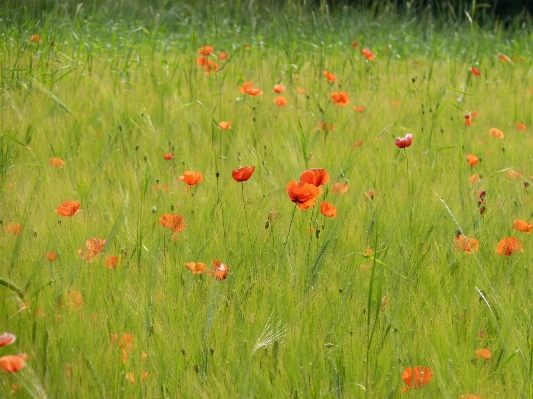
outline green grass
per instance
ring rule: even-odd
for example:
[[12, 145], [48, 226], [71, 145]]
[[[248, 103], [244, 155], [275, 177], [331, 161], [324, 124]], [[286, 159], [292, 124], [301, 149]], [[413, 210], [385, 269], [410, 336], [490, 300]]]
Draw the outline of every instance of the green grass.
[[[279, 397], [432, 397], [457, 398], [470, 392], [486, 398], [532, 398], [531, 296], [531, 236], [511, 229], [514, 219], [532, 220], [532, 190], [524, 186], [532, 174], [531, 37], [526, 26], [511, 33], [447, 19], [409, 23], [382, 10], [375, 19], [349, 11], [338, 13], [308, 9], [297, 3], [278, 9], [257, 6], [255, 14], [242, 11], [250, 6], [225, 3], [215, 8], [161, 8], [159, 18], [84, 13], [26, 18], [21, 10], [3, 15], [13, 23], [2, 25], [1, 77], [2, 81], [0, 156], [0, 306], [3, 329], [18, 336], [14, 345], [0, 348], [0, 356], [26, 351], [28, 367], [13, 375], [0, 373], [0, 396], [9, 397], [13, 383], [25, 385], [19, 397]], [[309, 167], [326, 169], [331, 177], [315, 207], [301, 212], [289, 199], [284, 187]], [[431, 367], [435, 377], [426, 387], [403, 394], [402, 370], [419, 365]], [[230, 55], [217, 72], [206, 75], [196, 63], [197, 50], [206, 44]], [[183, 263], [204, 261], [210, 269], [213, 258], [232, 266], [226, 280], [218, 281], [208, 274], [193, 275]], [[188, 225], [175, 242], [157, 220], [165, 213], [181, 213]], [[453, 249], [457, 223], [465, 235], [479, 239], [481, 249], [473, 256]], [[104, 252], [89, 263], [77, 253], [91, 237], [108, 238]], [[524, 252], [508, 257], [495, 254], [497, 242], [508, 235], [524, 241]], [[81, 202], [81, 212], [68, 219], [53, 212], [68, 199]], [[242, 186], [231, 178], [232, 169], [255, 164], [254, 176]], [[191, 188], [177, 179], [185, 170], [202, 171], [205, 180]], [[110, 334], [135, 336], [126, 361]], [[275, 105], [272, 85], [281, 82], [287, 87], [285, 108]], [[351, 98], [349, 107], [333, 106], [330, 93], [345, 90]], [[319, 201], [333, 202], [339, 217], [327, 220], [320, 214]], [[414, 144], [404, 151], [394, 146], [394, 139], [411, 132]], [[265, 92], [254, 98], [238, 91], [247, 80]], [[123, 262], [114, 270], [106, 268], [106, 256], [121, 255]], [[486, 213], [479, 215], [478, 191], [486, 189]], [[377, 59], [369, 63], [360, 53], [364, 46], [376, 51]], [[479, 110], [472, 126], [464, 126], [464, 113]], [[491, 360], [476, 359], [475, 349], [489, 348]], [[468, 165], [465, 154], [475, 154], [483, 160], [474, 168]], [[331, 193], [335, 182], [349, 184], [346, 194]], [[10, 222], [24, 225], [17, 237], [6, 229]], [[328, 84], [322, 70], [336, 73], [340, 82]], [[488, 135], [493, 126], [505, 132], [503, 141]], [[49, 166], [51, 156], [65, 160], [63, 169]], [[82, 293], [83, 304], [68, 301], [74, 291]], [[219, 130], [218, 121], [233, 121], [232, 130]], [[44, 254], [56, 250], [60, 259], [48, 263]], [[336, 128], [326, 133], [316, 126], [324, 121]], [[482, 77], [471, 76], [469, 66], [481, 69]], [[471, 184], [470, 175], [482, 174], [481, 182]], [[519, 179], [508, 174], [510, 168], [524, 173]], [[516, 122], [527, 124], [528, 131], [516, 131]], [[502, 63], [497, 54], [506, 54], [513, 62]], [[361, 115], [351, 108], [356, 104], [367, 108]], [[28, 40], [37, 33], [43, 39], [40, 44]], [[373, 199], [363, 196], [370, 188], [376, 191]], [[174, 160], [163, 160], [163, 154], [173, 152]], [[384, 295], [389, 302], [380, 310]]]

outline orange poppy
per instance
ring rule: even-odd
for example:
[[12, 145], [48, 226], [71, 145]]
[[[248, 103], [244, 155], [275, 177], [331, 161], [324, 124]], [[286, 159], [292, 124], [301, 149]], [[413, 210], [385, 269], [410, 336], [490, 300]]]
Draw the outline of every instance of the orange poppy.
[[468, 70], [475, 76], [482, 76], [482, 74], [480, 70], [478, 68], [474, 67], [470, 67]]
[[45, 258], [50, 262], [52, 262], [58, 259], [58, 255], [55, 251], [51, 251], [51, 252], [46, 253]]
[[118, 262], [122, 263], [121, 257], [118, 255], [114, 255], [106, 258], [106, 266], [107, 268], [115, 270], [117, 265], [120, 263]]
[[478, 358], [489, 359], [491, 358], [491, 351], [485, 348], [481, 349], [479, 349], [475, 351], [475, 353]]
[[16, 341], [16, 336], [7, 332], [4, 333], [4, 334], [0, 336], [0, 347], [6, 346], [11, 344]]
[[283, 92], [287, 89], [286, 88], [283, 84], [275, 84], [273, 88], [273, 92], [278, 93], [278, 94]]
[[479, 251], [479, 241], [474, 238], [469, 238], [459, 233], [454, 237], [455, 249], [456, 250], [462, 251], [468, 254], [471, 254]]
[[227, 53], [223, 52], [221, 52], [220, 54], [219, 52], [218, 59], [221, 60], [226, 60], [228, 57]]
[[261, 89], [257, 88], [252, 88], [248, 90], [247, 89], [246, 94], [247, 94], [253, 97], [255, 96], [262, 95], [263, 93], [263, 91]]
[[226, 130], [231, 129], [232, 123], [231, 121], [222, 121], [218, 123], [219, 128], [223, 130]]
[[342, 194], [347, 192], [349, 187], [348, 184], [338, 183], [334, 183], [332, 189], [332, 193], [335, 194]]
[[232, 171], [232, 178], [238, 182], [243, 182], [249, 180], [252, 175], [255, 169], [255, 166], [251, 166], [247, 167], [242, 167]]
[[480, 159], [476, 156], [472, 154], [467, 154], [466, 157], [469, 165], [472, 166], [476, 166], [479, 162]]
[[241, 94], [244, 94], [249, 90], [253, 88], [253, 83], [251, 82], [244, 82], [243, 84], [239, 89]]
[[177, 214], [169, 214], [171, 213], [162, 215], [159, 219], [159, 223], [165, 228], [171, 229], [172, 231], [177, 232], [182, 231], [186, 229], [188, 225], [186, 222], [183, 222], [183, 215]]
[[297, 182], [293, 180], [291, 180], [286, 187], [286, 190], [292, 202], [296, 203], [301, 210], [305, 210], [315, 205], [318, 197], [322, 192], [320, 188], [312, 184], [307, 183], [304, 181]]
[[417, 389], [425, 385], [433, 378], [433, 374], [431, 370], [427, 367], [417, 366], [415, 368], [410, 367], [404, 370], [402, 374], [402, 379], [408, 386], [401, 391], [405, 392], [411, 389]]
[[362, 55], [367, 58], [368, 61], [371, 61], [375, 59], [376, 58], [376, 54], [369, 49], [367, 48], [363, 48], [362, 51]]
[[515, 220], [513, 224], [512, 228], [526, 233], [531, 234], [531, 232], [533, 228], [533, 224], [522, 220]]
[[312, 168], [303, 172], [300, 176], [300, 182], [305, 182], [313, 185], [317, 187], [324, 185], [328, 183], [330, 179], [330, 177], [328, 173], [325, 169], [321, 168]]
[[470, 112], [464, 115], [464, 122], [465, 126], [471, 126], [473, 124], [473, 120], [472, 115]]
[[347, 106], [349, 103], [349, 97], [348, 93], [344, 92], [333, 92], [330, 97], [334, 104], [334, 105], [343, 106]]
[[470, 176], [469, 179], [472, 184], [474, 184], [480, 181], [481, 177], [479, 174], [474, 174]]
[[63, 167], [65, 163], [62, 159], [55, 157], [49, 159], [49, 165], [53, 167], [58, 167], [62, 168]]
[[498, 54], [497, 58], [501, 61], [505, 63], [509, 62], [511, 61], [509, 57], [503, 54]]
[[504, 133], [500, 130], [496, 128], [492, 128], [489, 130], [489, 134], [494, 137], [499, 139], [503, 139], [504, 137]]
[[0, 358], [0, 368], [5, 372], [12, 373], [16, 373], [26, 365], [25, 361], [23, 356], [15, 355], [7, 355]]
[[473, 118], [477, 118], [475, 117], [479, 116], [479, 111], [477, 110], [475, 110], [470, 113]]
[[13, 235], [18, 236], [21, 232], [23, 228], [23, 225], [16, 223], [11, 222], [6, 226], [6, 230]]
[[499, 242], [496, 249], [496, 253], [500, 255], [510, 256], [514, 253], [519, 252], [523, 252], [523, 243], [516, 238], [512, 237], [506, 237]]
[[329, 72], [326, 70], [325, 71], [324, 69], [323, 74], [327, 80], [331, 83], [338, 81], [338, 77], [333, 73]]
[[413, 135], [409, 133], [407, 134], [406, 134], [404, 138], [397, 137], [395, 140], [395, 145], [399, 148], [405, 148], [410, 147], [413, 141]]
[[103, 251], [107, 242], [107, 239], [102, 239], [94, 237], [87, 240], [85, 244], [86, 249], [78, 249], [79, 255], [85, 258], [87, 262], [92, 262], [95, 256]]
[[203, 263], [188, 262], [183, 264], [194, 274], [200, 274], [206, 269], [207, 265]]
[[55, 211], [58, 215], [64, 216], [67, 217], [71, 217], [81, 210], [79, 210], [81, 204], [79, 202], [71, 200], [68, 200], [60, 205]]
[[527, 130], [527, 127], [524, 123], [518, 122], [516, 124], [516, 129], [520, 131], [524, 131]]
[[375, 195], [375, 191], [372, 189], [369, 190], [364, 192], [363, 194], [365, 198], [368, 198], [373, 199]]
[[363, 106], [354, 106], [353, 108], [355, 112], [359, 113], [363, 113], [364, 112], [366, 108]]
[[360, 147], [364, 144], [364, 141], [361, 139], [353, 143], [353, 145], [355, 148], [359, 148]]
[[196, 60], [196, 64], [200, 66], [207, 67], [209, 63], [209, 59], [206, 57], [197, 57]]
[[222, 280], [226, 279], [229, 272], [230, 266], [220, 262], [219, 260], [215, 259], [213, 261], [213, 266], [214, 270], [213, 271], [214, 277], [218, 280]]
[[38, 43], [38, 44], [42, 42], [41, 36], [39, 35], [32, 35], [29, 40], [32, 42]]
[[200, 183], [203, 179], [203, 175], [201, 172], [185, 171], [184, 170], [184, 175], [178, 177], [179, 180], [184, 182], [191, 186]]
[[282, 107], [287, 105], [288, 104], [288, 100], [285, 97], [281, 96], [277, 96], [274, 100], [274, 101], [278, 106]]
[[296, 89], [297, 93], [301, 95], [306, 93], [306, 89], [302, 87], [299, 87]]
[[172, 153], [166, 153], [168, 154], [164, 154], [163, 157], [166, 160], [170, 160], [174, 159], [174, 154]]
[[478, 395], [472, 394], [467, 394], [465, 395], [461, 395], [461, 399], [484, 399], [484, 398]]
[[523, 177], [523, 171], [511, 169], [507, 171], [507, 175], [509, 179], [513, 180], [522, 179]]
[[322, 214], [327, 217], [334, 218], [337, 216], [337, 210], [334, 205], [328, 202], [321, 202], [320, 205], [320, 209]]
[[203, 56], [208, 56], [212, 53], [214, 52], [214, 48], [211, 46], [202, 46], [197, 52]]

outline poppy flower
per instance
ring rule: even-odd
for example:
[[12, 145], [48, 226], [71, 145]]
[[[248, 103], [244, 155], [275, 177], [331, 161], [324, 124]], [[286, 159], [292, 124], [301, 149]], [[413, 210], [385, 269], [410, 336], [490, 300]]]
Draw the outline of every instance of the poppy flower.
[[363, 113], [364, 112], [366, 108], [363, 106], [354, 106], [353, 108], [355, 112], [359, 113]]
[[214, 52], [214, 48], [211, 46], [202, 46], [198, 51], [199, 54], [203, 56], [208, 56]]
[[281, 96], [277, 96], [274, 100], [274, 101], [278, 106], [282, 107], [287, 105], [288, 104], [288, 100], [285, 97]]
[[415, 368], [410, 367], [404, 370], [402, 374], [402, 379], [408, 386], [401, 391], [405, 392], [411, 389], [417, 389], [425, 385], [433, 378], [433, 374], [431, 370], [427, 367], [417, 366]]
[[312, 168], [303, 172], [300, 176], [300, 182], [305, 182], [313, 185], [317, 187], [324, 185], [328, 183], [330, 179], [330, 177], [328, 173], [325, 169], [321, 168]]
[[513, 180], [522, 179], [523, 177], [523, 171], [511, 169], [507, 171], [507, 175], [509, 179]]
[[511, 61], [509, 57], [503, 54], [498, 54], [497, 58], [504, 63], [510, 62]]
[[465, 126], [470, 126], [474, 123], [473, 122], [472, 114], [469, 112], [464, 115], [464, 122]]
[[213, 261], [213, 269], [214, 267], [213, 273], [214, 277], [218, 280], [222, 280], [226, 279], [229, 272], [230, 266], [220, 262], [219, 260], [215, 259]]
[[459, 233], [454, 238], [455, 250], [462, 251], [468, 254], [471, 254], [479, 251], [479, 241], [474, 238], [469, 238]]
[[523, 252], [523, 243], [516, 238], [512, 237], [506, 237], [500, 241], [497, 245], [496, 249], [496, 253], [500, 255], [510, 256], [514, 253], [519, 252]]
[[516, 129], [520, 131], [524, 131], [527, 130], [527, 127], [524, 123], [518, 122], [516, 124]]
[[304, 181], [297, 182], [293, 180], [291, 180], [286, 187], [286, 190], [292, 202], [296, 203], [301, 210], [305, 210], [315, 205], [318, 197], [323, 191], [319, 188], [312, 184], [307, 183]]
[[220, 54], [219, 52], [218, 59], [223, 61], [227, 59], [228, 57], [227, 53], [223, 52], [221, 52]]
[[477, 110], [475, 110], [470, 113], [473, 118], [477, 118], [475, 117], [479, 116], [479, 111]]
[[26, 364], [23, 356], [15, 355], [7, 355], [0, 358], [0, 368], [5, 372], [11, 373], [15, 373], [22, 369]]
[[165, 228], [171, 229], [172, 231], [177, 232], [185, 230], [187, 227], [187, 223], [183, 222], [183, 215], [177, 214], [169, 214], [171, 213], [162, 215], [159, 219], [159, 223]]
[[360, 147], [364, 144], [364, 141], [361, 139], [353, 143], [353, 145], [355, 148], [359, 148]]
[[248, 90], [247, 89], [246, 94], [247, 94], [251, 96], [251, 97], [258, 96], [263, 94], [263, 91], [261, 89], [257, 88], [252, 88]]
[[461, 399], [484, 399], [484, 398], [478, 395], [472, 394], [467, 394], [465, 395], [461, 395]]
[[218, 123], [219, 128], [223, 130], [227, 130], [231, 129], [232, 123], [231, 121], [222, 121]]
[[513, 224], [512, 228], [526, 233], [531, 234], [531, 232], [533, 228], [533, 224], [522, 220], [515, 220]]
[[482, 76], [482, 74], [480, 70], [478, 68], [474, 67], [470, 67], [468, 70], [475, 76]]
[[364, 192], [363, 194], [365, 198], [368, 198], [373, 199], [375, 195], [375, 191], [372, 189], [369, 190]]
[[243, 84], [239, 89], [241, 94], [244, 94], [249, 90], [253, 88], [253, 83], [251, 82], [244, 82]]
[[397, 137], [395, 141], [395, 145], [399, 148], [406, 148], [410, 146], [411, 146], [413, 139], [413, 135], [409, 133], [407, 134], [406, 134], [404, 138]]
[[332, 193], [335, 194], [342, 194], [347, 192], [349, 187], [348, 184], [338, 183], [334, 183], [332, 189]]
[[39, 35], [31, 35], [29, 41], [32, 42], [38, 43], [38, 44], [42, 42], [41, 36]]
[[469, 179], [472, 184], [474, 184], [480, 181], [481, 177], [482, 176], [478, 174], [474, 174], [470, 176]]
[[343, 106], [347, 106], [349, 103], [349, 97], [348, 93], [344, 92], [333, 92], [330, 96], [331, 100], [333, 101], [334, 105]]
[[61, 168], [63, 167], [65, 163], [62, 159], [55, 157], [49, 159], [49, 165], [53, 167], [57, 167]]
[[2, 335], [0, 335], [0, 347], [9, 345], [16, 341], [16, 336], [12, 334], [6, 332]]
[[324, 69], [323, 74], [327, 80], [331, 83], [338, 81], [338, 77], [333, 73], [329, 72], [326, 70], [325, 71]]
[[189, 262], [183, 264], [194, 274], [201, 274], [206, 268], [207, 267], [206, 264], [202, 263]]
[[489, 130], [489, 134], [494, 137], [499, 139], [503, 139], [504, 137], [504, 133], [500, 130], [496, 128], [492, 128]]
[[23, 225], [16, 223], [11, 222], [6, 226], [6, 230], [13, 235], [18, 236], [21, 232], [23, 228]]
[[203, 179], [203, 175], [201, 172], [185, 171], [184, 170], [184, 175], [178, 177], [179, 180], [184, 182], [191, 186], [200, 183]]
[[204, 66], [204, 73], [207, 74], [211, 74], [209, 73], [214, 72], [218, 71], [219, 67], [218, 63], [215, 62], [210, 60], [207, 60], [207, 62]]
[[333, 204], [324, 201], [320, 203], [320, 209], [322, 214], [327, 217], [334, 218], [337, 216], [337, 210]]
[[354, 48], [354, 49], [358, 47], [359, 46], [359, 42], [356, 40], [355, 39], [352, 43], [352, 48]]
[[170, 160], [174, 159], [174, 154], [172, 153], [166, 153], [168, 154], [164, 154], [163, 157], [166, 160]]
[[46, 253], [45, 258], [50, 262], [52, 262], [58, 259], [58, 255], [55, 251], [51, 251], [51, 252]]
[[79, 210], [81, 204], [79, 202], [71, 200], [68, 200], [60, 205], [55, 211], [58, 215], [64, 216], [67, 217], [71, 217], [81, 210]]
[[368, 61], [371, 61], [375, 59], [376, 58], [376, 54], [369, 49], [367, 48], [363, 48], [362, 51], [362, 55], [367, 58]]
[[122, 263], [121, 259], [119, 255], [115, 255], [111, 256], [108, 256], [105, 261], [106, 265], [107, 268], [115, 270], [117, 265], [120, 263], [118, 262]]
[[255, 166], [251, 166], [247, 167], [242, 167], [232, 171], [232, 178], [238, 182], [243, 182], [249, 180], [252, 175], [255, 169]]
[[283, 84], [275, 84], [273, 88], [273, 92], [278, 93], [278, 94], [283, 92], [287, 89], [286, 88]]
[[107, 242], [107, 239], [102, 239], [94, 237], [87, 240], [85, 244], [86, 248], [82, 249], [78, 249], [79, 255], [85, 258], [87, 262], [92, 262], [95, 256], [102, 252]]
[[478, 358], [489, 359], [491, 358], [491, 351], [485, 348], [481, 349], [479, 349], [475, 351], [476, 355]]
[[476, 156], [472, 154], [467, 154], [466, 157], [469, 165], [472, 166], [476, 166], [479, 162], [480, 159]]

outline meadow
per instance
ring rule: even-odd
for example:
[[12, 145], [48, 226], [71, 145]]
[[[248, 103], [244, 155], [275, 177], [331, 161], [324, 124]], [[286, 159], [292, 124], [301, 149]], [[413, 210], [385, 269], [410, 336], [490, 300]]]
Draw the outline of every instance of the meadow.
[[[533, 398], [532, 267], [533, 171], [532, 45], [529, 25], [518, 25], [511, 31], [466, 20], [400, 19], [383, 10], [376, 15], [348, 10], [309, 9], [292, 2], [282, 7], [212, 2], [202, 9], [184, 5], [169, 12], [147, 10], [144, 19], [110, 13], [58, 12], [29, 17], [23, 10], [3, 11], [1, 31], [0, 234], [0, 331], [15, 335], [17, 340], [0, 339], [0, 357], [23, 354], [24, 367], [15, 372], [0, 372], [0, 397], [30, 398], [231, 398]], [[233, 170], [254, 166], [248, 181], [235, 181]], [[396, 139], [413, 135], [408, 147]]]

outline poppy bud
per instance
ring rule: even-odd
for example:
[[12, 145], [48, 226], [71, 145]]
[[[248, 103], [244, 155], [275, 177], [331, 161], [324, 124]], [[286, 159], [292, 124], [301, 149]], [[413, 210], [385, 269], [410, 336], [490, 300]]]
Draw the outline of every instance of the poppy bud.
[[174, 205], [172, 204], [170, 208], [171, 208], [171, 211], [174, 211]]
[[210, 352], [213, 356], [215, 349], [214, 348], [210, 348]]
[[265, 224], [265, 229], [268, 229], [270, 226], [270, 222], [268, 219]]
[[216, 172], [216, 178], [219, 178], [220, 174], [218, 170]]
[[485, 205], [482, 205], [479, 209], [480, 214], [484, 214], [486, 210], [486, 209]]
[[154, 215], [157, 211], [157, 207], [155, 205], [151, 208], [151, 211]]
[[182, 354], [185, 355], [186, 355], [186, 353], [185, 349], [182, 349]]
[[123, 129], [122, 125], [120, 125], [118, 126], [119, 130], [120, 131], [124, 130]]

